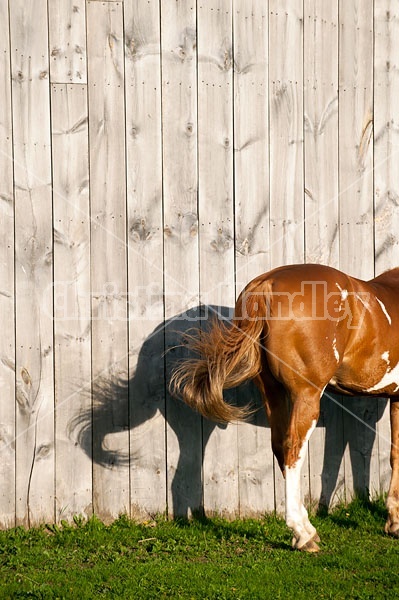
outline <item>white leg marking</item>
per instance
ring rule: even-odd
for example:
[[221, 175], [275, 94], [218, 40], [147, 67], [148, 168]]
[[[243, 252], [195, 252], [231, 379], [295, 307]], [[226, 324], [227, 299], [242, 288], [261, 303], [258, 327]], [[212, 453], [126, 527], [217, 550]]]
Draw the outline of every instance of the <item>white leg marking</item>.
[[308, 542], [315, 535], [316, 531], [309, 521], [307, 512], [301, 500], [301, 469], [306, 458], [307, 446], [308, 441], [316, 425], [316, 420], [314, 420], [306, 436], [302, 447], [300, 451], [298, 461], [291, 467], [286, 467], [285, 472], [286, 482], [285, 480], [286, 500], [286, 522], [289, 528], [293, 529], [294, 535], [293, 545], [300, 548]]

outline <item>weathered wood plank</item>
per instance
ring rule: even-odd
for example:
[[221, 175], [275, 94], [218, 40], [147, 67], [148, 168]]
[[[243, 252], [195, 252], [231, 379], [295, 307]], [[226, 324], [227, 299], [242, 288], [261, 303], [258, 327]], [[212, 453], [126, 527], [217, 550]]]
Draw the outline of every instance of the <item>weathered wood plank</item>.
[[[304, 262], [304, 188], [303, 165], [303, 4], [301, 0], [287, 1], [269, 0], [269, 85], [270, 107], [270, 254], [272, 267], [284, 264]], [[283, 513], [285, 497], [284, 483], [278, 467], [275, 462], [275, 484], [276, 510]], [[303, 489], [308, 488], [308, 464], [303, 469]]]
[[[335, 2], [325, 3], [318, 0], [306, 0], [304, 4], [304, 158], [305, 180], [305, 261], [331, 265], [335, 267], [339, 266], [338, 167], [338, 6]], [[344, 474], [340, 464], [330, 464], [329, 450], [333, 443], [335, 451], [341, 456], [343, 452], [342, 413], [341, 404], [337, 397], [327, 394], [323, 401], [319, 423], [309, 442], [309, 501], [312, 505], [321, 499], [322, 504], [335, 502], [342, 492], [340, 488]]]
[[86, 27], [85, 0], [62, 0], [57, 2], [49, 2], [49, 23], [50, 65], [50, 79], [52, 83], [86, 83], [87, 79], [86, 48]]
[[162, 260], [163, 254], [162, 193], [161, 86], [159, 1], [144, 3], [134, 0], [124, 4], [125, 41], [127, 171], [129, 265], [128, 277], [129, 283], [130, 415], [131, 495], [132, 515], [148, 518], [152, 514], [164, 512], [166, 508], [166, 470], [165, 410], [164, 333], [163, 328], [153, 333], [163, 322], [164, 317]]
[[305, 179], [305, 256], [306, 262], [315, 262], [338, 267], [339, 263], [338, 210], [338, 180], [337, 176], [338, 160], [338, 6], [335, 2], [325, 3], [316, 0], [305, 0], [304, 7], [304, 157]]
[[10, 4], [10, 14], [15, 190], [15, 250], [16, 336], [17, 340], [16, 363], [17, 410], [16, 419], [16, 455], [17, 465], [16, 488], [16, 523], [27, 525], [54, 518], [54, 425], [52, 279], [52, 216], [49, 91], [48, 73], [47, 4], [45, 0], [33, 1], [17, 0]]
[[[172, 349], [182, 341], [172, 330], [181, 331], [189, 326], [188, 317], [198, 304], [199, 293], [198, 268], [197, 160], [197, 129], [196, 18], [195, 1], [171, 3], [165, 0], [161, 4], [162, 76], [162, 91], [164, 222], [165, 319], [172, 319], [187, 310], [187, 318], [176, 319], [176, 327], [171, 326], [165, 333], [166, 373], [170, 373], [172, 366], [182, 355], [179, 349]], [[193, 412], [167, 395], [166, 409], [167, 423], [167, 455], [168, 513], [187, 516], [202, 507], [202, 460], [201, 419]], [[191, 326], [198, 326], [194, 321]]]
[[[260, 0], [240, 0], [234, 4], [234, 127], [235, 221], [236, 278], [237, 294], [252, 278], [269, 269], [269, 226], [268, 111], [268, 79], [267, 75], [268, 53], [268, 19], [267, 4]], [[239, 465], [239, 504], [241, 516], [252, 516], [274, 510], [274, 478], [270, 431], [262, 406], [254, 418], [254, 424], [241, 424], [238, 430]], [[255, 387], [249, 386], [248, 392], [255, 395]]]
[[[374, 273], [373, 208], [373, 6], [372, 0], [363, 1], [340, 1], [339, 10], [340, 27], [339, 62], [339, 170], [340, 202], [340, 267], [352, 275], [364, 278], [372, 277]], [[373, 490], [378, 486], [378, 463], [375, 456], [375, 430], [378, 417], [378, 403], [359, 398], [343, 400], [344, 412], [344, 440], [347, 446], [344, 457], [347, 499], [356, 491], [368, 489]]]
[[259, 0], [238, 0], [234, 5], [234, 126], [235, 222], [236, 276], [237, 294], [252, 279], [269, 268], [269, 163], [268, 140], [269, 134], [268, 79], [267, 75], [268, 57], [268, 20], [267, 5]]
[[71, 519], [75, 514], [92, 515], [91, 409], [91, 344], [90, 257], [89, 175], [88, 156], [87, 86], [82, 85], [64, 85], [58, 84], [51, 87], [54, 224], [54, 307], [55, 363], [56, 435], [56, 519]]
[[[127, 275], [125, 161], [125, 124], [124, 83], [123, 22], [122, 4], [117, 2], [87, 2], [87, 38], [88, 58], [91, 219], [92, 321], [92, 351], [93, 399], [93, 438], [95, 443], [93, 450], [93, 497], [94, 511], [102, 518], [107, 520], [116, 516], [121, 512], [129, 512], [130, 500], [128, 458], [129, 449], [128, 394], [121, 383], [121, 379], [126, 378], [128, 369], [127, 292]], [[111, 391], [115, 388], [114, 399]]]
[[396, 176], [399, 139], [398, 123], [399, 117], [399, 109], [396, 101], [399, 88], [399, 73], [397, 67], [397, 59], [399, 48], [399, 15], [398, 8], [395, 2], [387, 0], [376, 3], [374, 21], [375, 26], [374, 107], [374, 162], [375, 210], [375, 261], [377, 275], [387, 269], [398, 266], [399, 246], [399, 220], [398, 201], [399, 187]]
[[296, 262], [304, 262], [304, 232], [303, 221], [304, 217], [303, 152], [303, 11], [302, 0], [269, 0], [269, 49], [270, 141], [270, 248], [272, 266]]
[[[198, 113], [201, 126], [199, 133], [199, 206], [200, 228], [200, 285], [201, 303], [232, 308], [235, 302], [234, 271], [233, 160], [233, 84], [232, 13], [230, 0], [213, 0], [198, 7]], [[239, 503], [239, 489], [237, 425], [230, 425], [223, 429], [204, 421], [204, 506], [207, 513], [217, 512], [227, 515], [237, 514]]]
[[[390, 268], [397, 267], [399, 263], [399, 213], [398, 209], [399, 187], [396, 177], [399, 142], [399, 111], [397, 101], [399, 90], [398, 54], [399, 50], [399, 8], [395, 2], [387, 0], [374, 4], [374, 152], [375, 252], [375, 269], [377, 275]], [[378, 446], [380, 474], [379, 473], [380, 493], [388, 490], [391, 470], [389, 461], [390, 443], [389, 403], [384, 400], [379, 400], [379, 420], [377, 424]]]
[[354, 276], [365, 277], [372, 277], [374, 273], [373, 252], [373, 118], [373, 0], [362, 2], [355, 0], [341, 1], [339, 7], [340, 30], [339, 59], [339, 175], [340, 213], [340, 267]]
[[0, 384], [2, 392], [2, 400], [0, 404], [0, 527], [5, 528], [14, 526], [15, 522], [15, 348], [14, 245], [14, 225], [13, 160], [11, 97], [9, 15], [7, 0], [0, 0], [0, 28], [3, 33], [0, 49], [0, 104], [2, 108], [0, 115], [0, 283], [0, 307], [1, 323], [0, 354]]

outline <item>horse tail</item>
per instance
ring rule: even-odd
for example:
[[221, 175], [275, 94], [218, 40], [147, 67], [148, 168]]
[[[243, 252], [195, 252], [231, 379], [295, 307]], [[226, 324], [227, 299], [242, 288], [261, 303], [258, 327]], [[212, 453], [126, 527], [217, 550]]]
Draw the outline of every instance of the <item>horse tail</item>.
[[223, 397], [223, 390], [234, 387], [250, 379], [254, 379], [261, 371], [261, 362], [262, 338], [267, 327], [268, 299], [266, 294], [251, 292], [250, 284], [242, 293], [237, 301], [233, 322], [226, 324], [215, 319], [209, 332], [200, 331], [196, 336], [188, 336], [188, 348], [200, 356], [182, 362], [173, 373], [170, 384], [170, 390], [173, 395], [181, 398], [192, 408], [208, 419], [221, 422], [239, 421], [246, 420], [254, 410], [249, 406], [239, 407], [226, 402]]

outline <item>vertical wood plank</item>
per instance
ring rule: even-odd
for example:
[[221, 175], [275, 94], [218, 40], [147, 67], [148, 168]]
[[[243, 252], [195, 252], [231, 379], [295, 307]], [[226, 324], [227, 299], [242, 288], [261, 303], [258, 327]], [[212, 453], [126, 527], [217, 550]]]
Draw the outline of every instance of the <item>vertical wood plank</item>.
[[[333, 2], [327, 3], [318, 0], [305, 0], [304, 7], [304, 156], [305, 178], [305, 262], [327, 264], [335, 267], [339, 267], [339, 250], [338, 145], [338, 4]], [[339, 399], [327, 393], [321, 405], [321, 413], [318, 425], [309, 442], [309, 500], [312, 504], [320, 501], [329, 503], [339, 495], [340, 491], [338, 487], [343, 478], [343, 470], [339, 471], [329, 463], [329, 449], [334, 443], [335, 452], [342, 456], [343, 450], [342, 419], [342, 411]]]
[[[201, 303], [232, 308], [235, 302], [234, 271], [233, 160], [233, 102], [232, 9], [230, 0], [214, 0], [198, 5], [198, 111], [201, 128], [199, 132], [199, 205], [200, 227], [200, 283]], [[237, 514], [239, 503], [237, 425], [233, 424], [223, 429], [204, 421], [204, 507], [208, 514], [215, 512], [227, 515]]]
[[235, 0], [234, 7], [234, 122], [235, 226], [236, 266], [236, 285], [238, 294], [249, 281], [269, 268], [269, 169], [268, 58], [268, 4], [258, 0]]
[[304, 7], [304, 154], [305, 176], [305, 261], [326, 264], [339, 268], [338, 205], [338, 180], [337, 176], [338, 166], [338, 5], [334, 2], [324, 3], [319, 0], [305, 0]]
[[396, 177], [396, 168], [399, 149], [399, 134], [397, 127], [399, 112], [396, 100], [399, 89], [399, 74], [396, 70], [399, 47], [398, 30], [399, 26], [398, 17], [398, 8], [395, 2], [387, 0], [375, 4], [375, 24], [374, 109], [374, 147], [375, 223], [375, 262], [377, 274], [397, 266], [399, 262], [399, 212], [397, 206], [397, 198], [399, 191], [399, 186]]
[[304, 262], [304, 229], [303, 224], [304, 210], [303, 151], [303, 8], [301, 0], [287, 1], [269, 0], [269, 82], [270, 104], [270, 247], [272, 267], [283, 264]]
[[57, 2], [49, 2], [48, 6], [49, 12], [50, 75], [51, 83], [86, 83], [87, 79], [86, 50], [86, 27], [85, 0], [61, 0]]
[[0, 23], [3, 34], [0, 49], [0, 72], [1, 76], [0, 93], [0, 104], [2, 108], [0, 115], [0, 302], [1, 327], [2, 335], [0, 339], [0, 384], [2, 392], [2, 400], [0, 404], [0, 527], [5, 528], [14, 526], [15, 522], [15, 356], [14, 271], [14, 206], [13, 183], [13, 160], [11, 94], [10, 59], [9, 14], [7, 0], [0, 0]]
[[373, 253], [373, 136], [373, 0], [362, 2], [355, 0], [341, 1], [339, 6], [340, 32], [339, 59], [339, 167], [340, 207], [340, 267], [353, 276], [367, 278], [374, 276]]
[[16, 417], [16, 448], [17, 466], [16, 489], [17, 502], [16, 511], [17, 523], [27, 525], [54, 518], [54, 418], [52, 286], [52, 216], [49, 89], [48, 74], [47, 4], [46, 0], [32, 1], [17, 0], [10, 4], [10, 15], [13, 115], [15, 192], [15, 235], [16, 269], [15, 275], [17, 348], [16, 361], [17, 412]]
[[[234, 135], [235, 217], [236, 284], [237, 295], [250, 279], [269, 269], [269, 216], [268, 93], [268, 3], [258, 0], [247, 1], [239, 0], [234, 3]], [[254, 418], [254, 423], [242, 423], [238, 429], [239, 467], [239, 498], [240, 516], [252, 516], [274, 510], [274, 480], [270, 430], [262, 406]], [[255, 388], [246, 386], [240, 394], [244, 394], [244, 389], [255, 395]]]
[[[351, 0], [339, 3], [340, 36], [339, 53], [339, 172], [340, 200], [340, 267], [352, 275], [367, 279], [374, 275], [373, 189], [373, 0], [362, 2]], [[378, 416], [378, 403], [372, 404], [369, 399], [343, 399], [344, 413], [344, 439], [347, 445], [345, 456], [345, 477], [348, 499], [355, 490], [375, 489], [375, 467], [379, 465], [375, 452], [375, 429]]]
[[55, 84], [51, 89], [54, 220], [54, 299], [56, 434], [56, 519], [71, 519], [76, 514], [91, 515], [92, 509], [91, 423], [86, 422], [91, 412], [91, 355], [90, 242], [88, 146], [87, 87], [82, 85], [67, 85]]
[[[287, 1], [269, 0], [269, 85], [270, 107], [270, 255], [272, 267], [290, 263], [301, 263], [304, 259], [304, 188], [303, 165], [303, 4], [301, 0]], [[275, 460], [275, 487], [276, 509], [279, 513], [284, 512], [285, 490], [283, 479]], [[303, 470], [303, 489], [308, 488], [308, 464]]]
[[[163, 158], [165, 311], [165, 319], [174, 319], [184, 311], [196, 310], [199, 298], [198, 253], [197, 168], [197, 77], [196, 2], [179, 0], [173, 3], [163, 0], [161, 4]], [[201, 420], [198, 415], [167, 395], [166, 411], [167, 421], [167, 460], [168, 510], [170, 514], [187, 516], [202, 507], [201, 459], [202, 455]], [[186, 321], [184, 317], [176, 320], [176, 326], [165, 331], [165, 346], [166, 352], [165, 365], [167, 375], [175, 362], [183, 357], [181, 351], [173, 348], [182, 341], [171, 330], [180, 331], [186, 327], [199, 325]]]
[[160, 28], [159, 1], [155, 0], [144, 4], [138, 0], [128, 0], [124, 4], [125, 40], [127, 171], [128, 226], [129, 256], [129, 297], [130, 403], [131, 500], [133, 517], [147, 517], [152, 514], [164, 512], [166, 508], [166, 454], [165, 437], [164, 334], [163, 329], [153, 333], [163, 322], [164, 313], [163, 296], [163, 271], [162, 182]]
[[[399, 213], [398, 208], [399, 186], [396, 175], [399, 150], [399, 113], [397, 101], [399, 90], [398, 54], [399, 50], [399, 8], [395, 2], [388, 0], [374, 4], [374, 191], [375, 213], [375, 269], [377, 275], [390, 268], [396, 267], [399, 263]], [[377, 426], [380, 471], [379, 478], [379, 493], [387, 492], [391, 472], [389, 460], [390, 450], [390, 432], [389, 403], [382, 399], [379, 402], [379, 420]]]
[[[123, 8], [120, 2], [105, 3], [87, 2], [87, 37], [88, 57], [90, 171], [91, 217], [92, 326], [92, 372], [94, 383], [93, 410], [96, 417], [93, 424], [93, 495], [94, 511], [105, 520], [116, 517], [121, 512], [129, 512], [130, 504], [129, 471], [125, 458], [129, 451], [128, 412], [128, 397], [127, 390], [112, 404], [112, 394], [107, 397], [107, 384], [113, 380], [117, 389], [122, 378], [126, 378], [128, 370], [126, 232], [124, 63], [123, 50]], [[101, 389], [104, 378], [108, 383]]]

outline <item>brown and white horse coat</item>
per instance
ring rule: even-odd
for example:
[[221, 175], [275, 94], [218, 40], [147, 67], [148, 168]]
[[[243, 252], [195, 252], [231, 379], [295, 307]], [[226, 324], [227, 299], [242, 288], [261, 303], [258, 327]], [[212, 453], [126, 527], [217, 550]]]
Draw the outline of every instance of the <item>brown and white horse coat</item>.
[[389, 271], [368, 282], [353, 278], [333, 268], [317, 265], [294, 265], [276, 269], [251, 281], [238, 298], [233, 321], [229, 327], [215, 320], [210, 331], [188, 342], [199, 354], [198, 359], [182, 362], [172, 377], [172, 390], [207, 418], [222, 421], [240, 420], [248, 415], [249, 410], [227, 404], [223, 398], [223, 389], [235, 386], [248, 379], [254, 379], [261, 391], [272, 434], [272, 448], [285, 477], [286, 495], [286, 523], [294, 532], [293, 545], [300, 549], [317, 552], [319, 539], [301, 499], [300, 472], [306, 456], [307, 443], [319, 417], [321, 395], [326, 388], [344, 394], [355, 395], [385, 396], [391, 398], [391, 456], [392, 476], [387, 500], [388, 516], [386, 531], [399, 537], [399, 403], [394, 402], [399, 396], [399, 268]]

